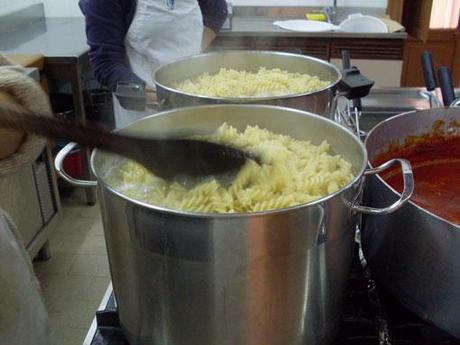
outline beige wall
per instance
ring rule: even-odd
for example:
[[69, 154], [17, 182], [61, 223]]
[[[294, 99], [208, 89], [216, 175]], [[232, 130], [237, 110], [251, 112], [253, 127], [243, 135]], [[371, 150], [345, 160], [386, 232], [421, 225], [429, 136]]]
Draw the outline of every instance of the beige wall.
[[[400, 87], [400, 82], [402, 70], [403, 61], [383, 60], [368, 60], [352, 59], [352, 64], [358, 68], [360, 72], [370, 79], [375, 81], [375, 86], [380, 87]], [[342, 64], [341, 60], [337, 59], [332, 59], [331, 62], [338, 67], [342, 69]]]

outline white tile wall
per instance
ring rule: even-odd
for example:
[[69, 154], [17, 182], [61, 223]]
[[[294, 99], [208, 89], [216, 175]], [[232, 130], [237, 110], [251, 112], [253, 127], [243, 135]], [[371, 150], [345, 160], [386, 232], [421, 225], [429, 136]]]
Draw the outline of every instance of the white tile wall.
[[0, 16], [1, 16], [28, 6], [34, 4], [42, 2], [39, 0], [17, 0], [13, 1], [9, 0], [0, 0]]
[[[318, 6], [324, 6], [332, 4], [332, 0], [232, 0], [232, 4], [239, 6]], [[78, 0], [43, 0], [46, 15], [50, 17], [75, 16], [82, 16], [82, 15], [78, 7]], [[366, 0], [338, 0], [338, 6], [352, 6], [377, 7], [386, 8], [387, 4], [387, 0], [374, 0], [370, 1]], [[2, 3], [12, 2], [10, 0], [0, 0], [0, 9]], [[29, 1], [27, 0], [18, 0], [21, 1]]]
[[43, 0], [45, 7], [45, 15], [48, 17], [78, 17], [83, 16], [78, 6], [78, 0]]

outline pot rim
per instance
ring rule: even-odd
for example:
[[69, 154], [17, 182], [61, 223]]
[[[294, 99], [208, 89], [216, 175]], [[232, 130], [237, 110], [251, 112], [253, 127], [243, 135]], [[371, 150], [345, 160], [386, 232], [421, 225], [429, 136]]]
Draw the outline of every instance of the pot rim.
[[[268, 101], [288, 99], [318, 94], [337, 86], [342, 79], [342, 74], [339, 68], [328, 62], [311, 56], [292, 53], [263, 50], [245, 50], [241, 51], [237, 50], [228, 50], [221, 52], [213, 52], [198, 54], [177, 59], [167, 64], [157, 67], [153, 72], [153, 82], [158, 86], [170, 92], [209, 101], [215, 101], [241, 103], [250, 102]], [[299, 93], [295, 93], [277, 96], [251, 97], [217, 97], [202, 95], [198, 95], [167, 86], [157, 80], [157, 74], [164, 68], [182, 62], [195, 59], [199, 59], [203, 57], [227, 54], [239, 54], [270, 55], [274, 55], [299, 58], [310, 61], [316, 62], [333, 70], [337, 73], [337, 78], [335, 81], [331, 81], [329, 85], [321, 89], [309, 92]]]
[[268, 105], [238, 104], [221, 104], [217, 105], [209, 105], [182, 107], [177, 109], [161, 112], [138, 120], [122, 128], [115, 130], [117, 132], [150, 118], [161, 116], [167, 116], [178, 111], [189, 110], [198, 110], [208, 108], [250, 108], [263, 108], [269, 110], [282, 110], [297, 113], [303, 116], [309, 116], [314, 118], [319, 121], [327, 122], [337, 128], [337, 130], [344, 131], [353, 139], [360, 149], [363, 156], [363, 160], [360, 168], [356, 173], [354, 178], [346, 185], [337, 191], [333, 193], [313, 201], [285, 208], [254, 212], [217, 213], [207, 212], [195, 212], [179, 210], [169, 208], [150, 204], [129, 197], [111, 187], [100, 177], [95, 168], [95, 158], [99, 151], [98, 149], [93, 150], [91, 157], [91, 169], [98, 181], [99, 188], [104, 188], [123, 199], [135, 204], [149, 209], [155, 211], [173, 215], [197, 218], [250, 218], [265, 216], [295, 211], [305, 207], [314, 206], [329, 200], [343, 193], [361, 180], [367, 165], [367, 152], [363, 143], [351, 131], [331, 120], [319, 115], [291, 108]]
[[[398, 114], [388, 118], [374, 126], [368, 133], [364, 142], [364, 146], [367, 154], [368, 139], [378, 130], [378, 128], [401, 117], [410, 116], [414, 116], [419, 113], [423, 112], [432, 111], [432, 108], [427, 110], [414, 110]], [[409, 198], [408, 203], [420, 210], [437, 219], [460, 231], [460, 225], [452, 222], [428, 210], [417, 204]], [[402, 194], [397, 191], [382, 178], [380, 174], [374, 175], [389, 189], [397, 196], [400, 197]], [[375, 168], [372, 163], [368, 158], [368, 164], [371, 168]]]

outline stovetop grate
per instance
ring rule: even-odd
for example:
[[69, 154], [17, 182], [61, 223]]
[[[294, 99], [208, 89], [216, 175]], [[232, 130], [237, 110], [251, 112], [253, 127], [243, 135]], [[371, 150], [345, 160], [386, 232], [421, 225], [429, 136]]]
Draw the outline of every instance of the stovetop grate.
[[[460, 345], [460, 341], [455, 339], [446, 333], [434, 326], [425, 322], [411, 313], [394, 300], [391, 296], [384, 294], [373, 280], [358, 246], [356, 245], [355, 255], [349, 277], [348, 287], [346, 293], [343, 311], [341, 328], [335, 341], [332, 345]], [[97, 313], [98, 326], [95, 336], [91, 345], [129, 345], [120, 328], [115, 300], [112, 294], [109, 300], [106, 309]]]

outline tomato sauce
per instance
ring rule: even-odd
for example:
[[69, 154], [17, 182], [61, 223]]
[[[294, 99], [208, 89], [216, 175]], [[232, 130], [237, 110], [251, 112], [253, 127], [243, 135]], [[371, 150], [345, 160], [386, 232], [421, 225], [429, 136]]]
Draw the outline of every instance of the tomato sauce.
[[[398, 148], [392, 148], [389, 152], [379, 155], [373, 162], [374, 166], [378, 165], [392, 158], [405, 158], [411, 162], [414, 174], [415, 184], [414, 194], [411, 201], [431, 212], [453, 223], [460, 225], [460, 136], [447, 136], [431, 135], [424, 138], [420, 137], [416, 137], [406, 140], [406, 144]], [[403, 188], [403, 180], [400, 171], [393, 169], [382, 175], [382, 178], [396, 190], [401, 192]]]

